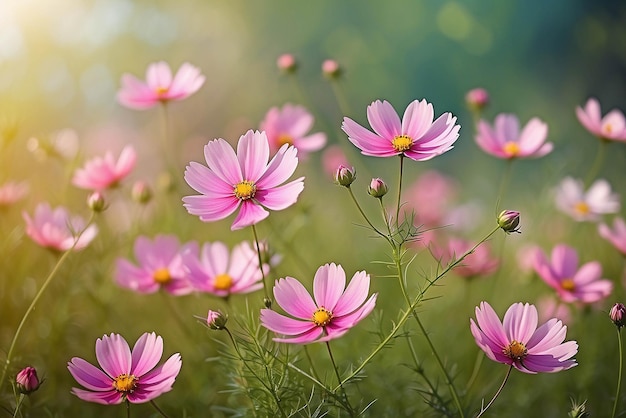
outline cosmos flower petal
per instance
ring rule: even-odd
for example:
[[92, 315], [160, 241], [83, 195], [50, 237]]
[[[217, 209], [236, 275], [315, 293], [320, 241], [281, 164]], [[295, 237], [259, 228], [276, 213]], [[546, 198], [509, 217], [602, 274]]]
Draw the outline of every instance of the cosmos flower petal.
[[263, 206], [271, 210], [282, 210], [296, 203], [298, 196], [304, 189], [304, 178], [299, 178], [287, 184], [269, 189], [262, 190], [255, 195], [256, 200]]
[[335, 307], [343, 293], [345, 288], [346, 278], [345, 273], [342, 267], [332, 263], [319, 267], [315, 274], [313, 284], [314, 296], [317, 306], [322, 307], [334, 313]]
[[138, 376], [142, 376], [156, 366], [161, 358], [163, 353], [163, 339], [153, 332], [143, 334], [136, 342], [132, 350], [132, 359], [131, 374]]
[[265, 190], [273, 188], [286, 181], [295, 171], [298, 165], [297, 148], [284, 144], [278, 151], [267, 166], [265, 170], [257, 182], [257, 187]]
[[503, 322], [504, 329], [508, 336], [510, 341], [517, 341], [526, 344], [534, 332], [537, 328], [538, 318], [538, 314], [534, 305], [517, 303], [513, 305], [506, 311]]
[[358, 124], [351, 119], [346, 117], [343, 121], [342, 128], [347, 135], [349, 140], [358, 148], [359, 148], [364, 155], [379, 156], [386, 157], [400, 154], [393, 147], [391, 140], [385, 140], [377, 135]]
[[[267, 138], [264, 132], [260, 132], [250, 130], [240, 137], [237, 146], [237, 158], [242, 171], [242, 179], [248, 181], [257, 182], [266, 169], [269, 158], [269, 146]], [[287, 178], [292, 174], [290, 173]]]
[[434, 111], [433, 106], [424, 99], [420, 101], [415, 100], [408, 105], [404, 113], [402, 120], [402, 132], [406, 135], [413, 139], [421, 138], [428, 130], [432, 124], [434, 117]]
[[369, 291], [370, 283], [370, 277], [365, 271], [361, 271], [355, 273], [350, 282], [333, 309], [333, 314], [338, 315], [345, 315], [354, 311], [360, 306], [361, 306], [366, 299]]
[[90, 402], [106, 405], [114, 405], [122, 403], [122, 395], [118, 392], [110, 388], [107, 392], [93, 392], [77, 388], [72, 388], [71, 392], [79, 398], [85, 401]]
[[377, 100], [368, 106], [367, 111], [367, 118], [372, 128], [380, 137], [393, 139], [393, 138], [402, 134], [401, 120], [395, 110], [389, 102]]
[[269, 212], [259, 205], [256, 204], [250, 200], [247, 200], [242, 202], [240, 209], [236, 217], [231, 226], [231, 230], [236, 230], [244, 228], [255, 224], [261, 221], [269, 216]]
[[300, 319], [309, 320], [312, 318], [313, 314], [318, 308], [306, 289], [299, 281], [291, 277], [287, 277], [277, 280], [273, 290], [276, 301], [288, 314]]
[[261, 320], [266, 328], [278, 334], [291, 336], [298, 335], [305, 333], [316, 327], [316, 326], [312, 320], [312, 316], [306, 321], [290, 318], [280, 314], [270, 309], [262, 309], [260, 314], [261, 316]]
[[112, 378], [105, 373], [82, 358], [74, 357], [68, 364], [68, 369], [76, 381], [85, 388], [94, 391], [110, 391], [112, 387]]
[[124, 374], [129, 374], [131, 369], [131, 352], [127, 342], [121, 335], [112, 333], [110, 336], [104, 335], [101, 339], [97, 339], [96, 344], [96, 357], [100, 365], [109, 376], [114, 377]]
[[306, 344], [311, 343], [317, 341], [322, 341], [318, 338], [323, 334], [323, 327], [314, 327], [308, 331], [298, 335], [287, 338], [281, 338], [279, 337], [273, 338], [273, 341], [277, 342], [299, 344]]
[[209, 169], [223, 181], [233, 186], [244, 180], [242, 170], [237, 157], [232, 147], [222, 138], [218, 138], [207, 143], [204, 148], [204, 155]]

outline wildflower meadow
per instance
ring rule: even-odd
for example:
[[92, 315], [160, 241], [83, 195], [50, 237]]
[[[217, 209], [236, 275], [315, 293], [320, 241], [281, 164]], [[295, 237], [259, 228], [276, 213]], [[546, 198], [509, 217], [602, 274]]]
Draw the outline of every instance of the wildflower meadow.
[[445, 1], [338, 2], [85, 0], [0, 1], [0, 417], [552, 417], [624, 417], [622, 329], [626, 323], [626, 223], [624, 215], [626, 151], [626, 6], [618, 1], [501, 2], [497, 3]]

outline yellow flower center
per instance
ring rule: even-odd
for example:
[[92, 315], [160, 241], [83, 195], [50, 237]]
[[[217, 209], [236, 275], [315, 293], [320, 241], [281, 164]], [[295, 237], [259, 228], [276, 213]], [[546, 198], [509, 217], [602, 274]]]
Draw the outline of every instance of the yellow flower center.
[[570, 292], [575, 290], [576, 286], [573, 280], [568, 278], [569, 279], [562, 280], [560, 284], [561, 284], [562, 289], [563, 289]]
[[313, 315], [313, 322], [318, 326], [325, 326], [329, 324], [332, 318], [332, 313], [329, 311], [322, 307], [316, 310]]
[[169, 87], [157, 87], [155, 90], [156, 94], [160, 96], [163, 95], [164, 95], [169, 91]]
[[118, 392], [122, 393], [124, 395], [131, 393], [136, 389], [138, 380], [137, 376], [126, 374], [121, 374], [115, 378], [112, 384], [113, 388]]
[[278, 147], [280, 147], [285, 144], [293, 145], [294, 141], [293, 137], [291, 135], [283, 133], [279, 135], [277, 139], [277, 143]]
[[166, 268], [158, 268], [153, 274], [153, 278], [156, 283], [163, 285], [169, 283], [172, 279], [172, 278], [168, 269]]
[[254, 197], [256, 190], [256, 186], [253, 182], [247, 181], [243, 181], [234, 186], [234, 192], [237, 198], [241, 200], [246, 200]]
[[589, 205], [585, 202], [582, 201], [577, 203], [574, 206], [574, 211], [581, 215], [586, 215], [590, 213], [590, 209]]
[[228, 290], [232, 287], [233, 281], [232, 277], [225, 273], [223, 274], [219, 274], [215, 277], [214, 282], [214, 287], [219, 290]]
[[514, 360], [519, 361], [523, 360], [527, 356], [528, 351], [524, 344], [515, 340], [514, 340], [505, 348], [501, 351], [507, 356]]
[[518, 155], [520, 151], [520, 148], [517, 142], [510, 141], [506, 143], [505, 142], [503, 149], [506, 154], [510, 157], [514, 157]]
[[606, 123], [608, 124], [603, 125], [602, 129], [606, 134], [610, 135], [612, 133], [613, 129], [611, 124], [610, 123]]
[[395, 137], [392, 141], [392, 145], [395, 150], [399, 152], [403, 152], [409, 149], [413, 143], [413, 140], [408, 136], [404, 135], [400, 135]]

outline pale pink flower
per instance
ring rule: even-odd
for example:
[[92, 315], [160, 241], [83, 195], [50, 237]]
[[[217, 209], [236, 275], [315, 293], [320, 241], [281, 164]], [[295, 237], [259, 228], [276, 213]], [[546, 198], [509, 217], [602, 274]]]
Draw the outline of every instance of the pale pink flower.
[[444, 175], [437, 171], [431, 170], [422, 173], [414, 183], [408, 187], [405, 194], [407, 198], [407, 204], [408, 208], [414, 211], [416, 216], [416, 223], [428, 227], [439, 227], [444, 225], [447, 211], [449, 210], [452, 202], [456, 197], [458, 187], [454, 180]]
[[613, 230], [607, 225], [603, 223], [599, 225], [598, 229], [599, 235], [603, 238], [607, 240], [619, 251], [626, 257], [626, 223], [623, 218], [616, 217], [613, 222]]
[[537, 118], [532, 118], [520, 132], [519, 120], [516, 115], [503, 113], [496, 116], [493, 127], [487, 122], [483, 120], [479, 121], [477, 127], [476, 142], [483, 151], [498, 158], [506, 159], [525, 158], [536, 158], [541, 157], [551, 152], [554, 144], [546, 142], [548, 132], [548, 128], [547, 124]]
[[81, 399], [85, 401], [108, 405], [119, 404], [124, 401], [137, 404], [148, 402], [171, 390], [176, 378], [180, 371], [182, 364], [181, 355], [177, 353], [170, 356], [166, 362], [156, 367], [163, 353], [163, 339], [153, 332], [143, 334], [137, 341], [131, 351], [127, 342], [121, 335], [112, 333], [96, 340], [95, 349], [96, 357], [101, 369], [78, 357], [73, 357], [68, 364], [69, 371], [77, 382], [86, 389], [72, 388], [72, 393]]
[[204, 148], [204, 154], [208, 167], [192, 161], [185, 171], [185, 181], [201, 195], [187, 196], [183, 198], [184, 205], [190, 214], [199, 216], [202, 221], [209, 222], [224, 219], [240, 208], [239, 212], [231, 226], [231, 230], [237, 230], [257, 223], [269, 216], [269, 212], [265, 208], [272, 210], [281, 210], [293, 205], [304, 188], [303, 177], [282, 185], [294, 172], [298, 164], [297, 149], [286, 144], [281, 147], [269, 163], [269, 144], [265, 133], [251, 130], [239, 138], [236, 155], [231, 146], [223, 139], [219, 138], [209, 142]]
[[617, 213], [620, 209], [620, 205], [619, 196], [611, 191], [611, 186], [606, 180], [602, 179], [597, 180], [585, 191], [582, 181], [574, 179], [570, 177], [566, 177], [561, 182], [557, 188], [555, 197], [557, 208], [569, 215], [576, 221], [596, 221], [604, 214]]
[[124, 74], [121, 80], [122, 86], [117, 95], [119, 103], [129, 108], [142, 110], [153, 107], [160, 103], [183, 100], [198, 91], [205, 81], [205, 76], [201, 74], [198, 68], [188, 63], [183, 63], [173, 78], [169, 65], [163, 61], [150, 64], [146, 72], [146, 81], [139, 80], [134, 75]]
[[0, 208], [5, 206], [9, 206], [23, 199], [27, 195], [29, 191], [29, 187], [27, 183], [23, 182], [8, 181], [1, 185], [0, 186]]
[[617, 109], [613, 109], [609, 113], [602, 117], [600, 104], [596, 98], [589, 98], [583, 110], [580, 106], [576, 108], [576, 114], [581, 124], [591, 133], [601, 139], [605, 140], [626, 141], [626, 119], [621, 111]]
[[[457, 275], [467, 278], [472, 278], [478, 276], [485, 276], [491, 274], [496, 271], [499, 265], [498, 259], [493, 256], [487, 243], [485, 242], [480, 245], [459, 264], [453, 270]], [[435, 245], [431, 248], [434, 256], [445, 266], [457, 260], [468, 251], [475, 246], [475, 242], [459, 238], [452, 238], [447, 241], [447, 246], [442, 248]]]
[[173, 235], [157, 235], [153, 241], [144, 236], [138, 237], [134, 244], [134, 252], [138, 266], [125, 259], [119, 258], [116, 263], [115, 280], [119, 286], [141, 293], [156, 293], [161, 288], [173, 295], [183, 295], [194, 291], [188, 280], [182, 254], [191, 251], [197, 251], [197, 245], [194, 241], [181, 246], [177, 237]]
[[331, 145], [326, 147], [322, 153], [322, 166], [324, 171], [329, 177], [334, 179], [337, 169], [340, 166], [349, 167], [350, 165], [346, 156], [344, 152], [340, 146], [336, 145]]
[[476, 320], [470, 319], [470, 328], [477, 344], [491, 360], [512, 366], [521, 372], [533, 374], [538, 373], [551, 373], [569, 369], [577, 365], [576, 361], [572, 358], [577, 354], [578, 344], [574, 341], [564, 342], [566, 335], [567, 328], [560, 320], [553, 318], [538, 327], [538, 317], [537, 310], [534, 305], [519, 303], [512, 304], [506, 312], [502, 323], [494, 310], [488, 303], [483, 301], [475, 310]]
[[423, 161], [431, 159], [453, 148], [453, 144], [458, 139], [460, 126], [456, 124], [456, 117], [447, 111], [433, 122], [434, 112], [433, 105], [424, 100], [410, 102], [401, 121], [395, 110], [389, 102], [377, 100], [367, 107], [367, 118], [374, 132], [373, 133], [346, 116], [343, 121], [342, 128], [352, 143], [365, 155], [379, 157], [388, 157], [398, 155], [405, 156], [416, 161]]
[[80, 250], [85, 248], [93, 239], [98, 234], [98, 229], [96, 225], [90, 225], [86, 228], [86, 223], [82, 217], [70, 215], [66, 208], [61, 206], [53, 209], [48, 203], [44, 202], [36, 206], [34, 215], [32, 218], [25, 212], [23, 212], [23, 217], [26, 223], [26, 234], [35, 242], [40, 246], [59, 251], [66, 251], [73, 247], [74, 250]]
[[[183, 260], [188, 272], [188, 278], [191, 285], [197, 290], [214, 294], [221, 297], [227, 297], [234, 293], [249, 293], [260, 289], [264, 286], [261, 281], [263, 276], [259, 268], [258, 255], [252, 248], [249, 242], [243, 242], [233, 248], [232, 253], [228, 250], [227, 246], [221, 242], [205, 243], [202, 247], [200, 254], [193, 250], [183, 253]], [[264, 273], [269, 273], [269, 266], [264, 264]]]
[[466, 94], [465, 99], [466, 103], [470, 109], [475, 110], [481, 110], [487, 106], [490, 99], [489, 94], [486, 89], [482, 88], [476, 88], [469, 90]]
[[295, 58], [292, 54], [286, 53], [279, 56], [276, 63], [279, 70], [288, 73], [294, 72], [297, 68], [297, 62]]
[[117, 161], [111, 152], [107, 152], [104, 157], [95, 157], [87, 161], [83, 167], [76, 170], [71, 182], [77, 187], [90, 190], [102, 190], [115, 187], [126, 177], [128, 176], [135, 166], [136, 160], [136, 154], [134, 148], [128, 144], [122, 151]]
[[274, 153], [285, 144], [293, 145], [298, 151], [299, 156], [303, 158], [309, 153], [320, 150], [326, 143], [327, 139], [325, 133], [319, 132], [307, 135], [314, 123], [314, 116], [302, 106], [289, 104], [285, 104], [282, 108], [272, 107], [266, 114], [264, 119], [260, 124], [260, 129], [265, 132], [270, 145], [271, 152]]
[[314, 300], [303, 285], [297, 280], [291, 277], [282, 278], [277, 281], [273, 291], [276, 301], [287, 313], [295, 318], [284, 316], [270, 309], [261, 309], [261, 324], [268, 329], [282, 336], [273, 339], [278, 342], [306, 344], [316, 341], [328, 341], [342, 336], [372, 311], [375, 305], [377, 293], [367, 299], [369, 291], [370, 277], [365, 271], [355, 273], [347, 288], [345, 272], [341, 266], [331, 263], [320, 267], [316, 272], [313, 283]]
[[572, 321], [572, 315], [571, 317], [570, 307], [552, 296], [549, 296], [538, 299], [537, 306], [540, 321], [546, 321], [551, 318], [557, 318], [567, 325]]
[[322, 67], [322, 73], [327, 77], [332, 79], [341, 76], [342, 70], [337, 61], [331, 59], [323, 60]]
[[601, 264], [597, 261], [587, 262], [578, 268], [579, 260], [576, 250], [564, 244], [560, 244], [553, 248], [550, 261], [540, 248], [535, 251], [533, 264], [535, 272], [551, 287], [555, 289], [562, 301], [569, 303], [574, 302], [593, 303], [606, 298], [612, 291], [613, 285], [611, 281], [606, 279], [601, 279], [602, 271]]

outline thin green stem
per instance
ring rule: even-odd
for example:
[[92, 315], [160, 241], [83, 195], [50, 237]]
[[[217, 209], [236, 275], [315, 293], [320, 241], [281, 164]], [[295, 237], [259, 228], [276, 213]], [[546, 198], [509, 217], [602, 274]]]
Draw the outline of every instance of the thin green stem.
[[319, 381], [321, 380], [314, 366], [314, 363], [308, 349], [308, 345], [304, 345], [303, 348], [304, 351], [310, 366], [313, 376]]
[[270, 297], [267, 287], [266, 281], [265, 272], [263, 268], [263, 263], [260, 244], [257, 233], [255, 224], [253, 223], [252, 228], [256, 249], [258, 260], [259, 268], [261, 272], [266, 306], [271, 307], [272, 300]]
[[344, 115], [348, 115], [350, 114], [348, 105], [338, 80], [332, 79], [330, 83], [333, 93], [338, 105], [340, 112]]
[[485, 408], [481, 407], [481, 409], [479, 413], [476, 417], [477, 418], [481, 417], [488, 409], [493, 403], [499, 395], [507, 382], [513, 368], [512, 364], [508, 369], [504, 379], [502, 383], [497, 391], [491, 400], [487, 405]]
[[513, 163], [513, 159], [508, 159], [506, 163], [507, 164], [505, 170], [504, 174], [501, 178], [498, 195], [496, 199], [496, 204], [495, 211], [496, 217], [500, 212], [500, 205], [503, 199], [504, 199], [505, 193], [510, 181]]
[[616, 414], [617, 406], [619, 402], [620, 396], [620, 392], [622, 376], [623, 362], [623, 356], [621, 336], [621, 327], [617, 327], [617, 333], [619, 353], [619, 365], [618, 374], [617, 387], [612, 412], [611, 418], [614, 418]]
[[20, 395], [16, 404], [15, 410], [13, 416], [13, 418], [15, 418], [18, 416], [18, 412], [22, 404], [25, 397], [26, 396], [22, 393], [20, 393]]
[[130, 403], [127, 398], [125, 401], [126, 407], [126, 414], [127, 418], [129, 418], [131, 417], [130, 410]]
[[331, 349], [330, 344], [327, 340], [325, 344], [327, 348], [331, 362], [337, 378], [339, 386], [342, 392], [345, 404], [351, 417], [355, 416], [354, 411], [349, 401], [347, 394], [344, 387], [343, 388], [342, 380]]
[[155, 400], [150, 400], [150, 403], [161, 416], [165, 418], [169, 418], [164, 412], [161, 408], [159, 408], [157, 404], [153, 401]]
[[398, 190], [396, 210], [396, 215], [395, 219], [396, 231], [400, 230], [399, 229], [399, 216], [401, 204], [402, 187], [403, 169], [404, 154], [400, 154], [399, 174], [398, 183]]
[[589, 171], [585, 180], [585, 185], [587, 188], [598, 174], [605, 158], [606, 151], [609, 141], [601, 139], [599, 148], [593, 163]]
[[383, 233], [374, 226], [369, 219], [362, 209], [355, 196], [350, 186], [345, 187], [347, 188], [352, 199], [363, 218], [374, 232], [380, 236], [386, 239], [389, 243], [389, 244], [393, 246], [393, 243], [387, 235]]

